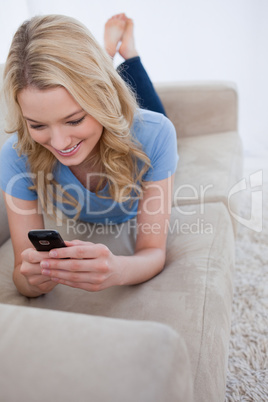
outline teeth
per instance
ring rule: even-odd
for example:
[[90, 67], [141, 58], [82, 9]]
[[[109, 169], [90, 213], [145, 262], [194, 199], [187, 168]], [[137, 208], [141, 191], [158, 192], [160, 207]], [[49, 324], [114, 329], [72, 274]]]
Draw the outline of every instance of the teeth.
[[67, 150], [60, 150], [61, 153], [69, 153], [73, 151], [78, 145], [79, 144], [76, 145], [71, 148]]

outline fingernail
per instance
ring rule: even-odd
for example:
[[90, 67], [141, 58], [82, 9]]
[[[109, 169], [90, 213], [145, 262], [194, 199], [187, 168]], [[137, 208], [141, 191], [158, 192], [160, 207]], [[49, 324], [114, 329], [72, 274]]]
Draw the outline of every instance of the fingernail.
[[49, 252], [49, 256], [52, 257], [57, 257], [57, 251], [53, 250]]
[[48, 268], [49, 267], [49, 263], [46, 261], [41, 261], [40, 265], [41, 265], [42, 268]]
[[44, 269], [41, 271], [43, 275], [49, 275], [50, 274], [50, 270], [48, 269]]

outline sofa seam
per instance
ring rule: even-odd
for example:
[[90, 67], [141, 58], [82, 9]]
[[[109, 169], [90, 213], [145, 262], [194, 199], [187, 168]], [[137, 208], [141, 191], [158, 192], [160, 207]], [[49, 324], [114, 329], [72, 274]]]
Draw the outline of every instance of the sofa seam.
[[[241, 145], [242, 149], [242, 177], [243, 175], [243, 144], [240, 135], [238, 134], [237, 140], [235, 146], [235, 152], [232, 153], [232, 154], [231, 162], [228, 176], [228, 188], [226, 189], [229, 194], [230, 188], [231, 184], [232, 186], [231, 179], [231, 172], [234, 171], [234, 167], [236, 164], [238, 156], [238, 152]], [[233, 230], [234, 237], [236, 237], [236, 233], [237, 229], [235, 226], [235, 224], [232, 219], [231, 213], [229, 209], [229, 199], [227, 196], [227, 205], [224, 203], [231, 221]]]
[[[214, 241], [212, 241], [208, 255], [207, 269], [206, 272], [205, 293], [203, 305], [202, 313], [203, 318], [202, 323], [202, 328], [200, 342], [198, 357], [198, 359], [194, 376], [194, 388], [196, 388], [196, 382], [199, 370], [199, 368], [202, 356], [202, 346], [204, 342], [204, 338], [205, 316], [205, 309], [207, 301], [208, 285], [208, 279], [210, 263], [210, 259], [211, 251], [215, 242], [215, 236], [213, 240]], [[218, 227], [218, 225], [220, 217], [218, 217], [216, 226]]]

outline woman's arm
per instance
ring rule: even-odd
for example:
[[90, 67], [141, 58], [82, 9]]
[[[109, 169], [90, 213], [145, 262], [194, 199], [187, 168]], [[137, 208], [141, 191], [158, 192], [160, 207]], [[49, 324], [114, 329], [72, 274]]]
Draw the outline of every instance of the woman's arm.
[[174, 176], [160, 181], [148, 183], [143, 199], [140, 201], [137, 218], [137, 238], [135, 250], [135, 254], [130, 257], [120, 257], [121, 262], [124, 267], [122, 274], [122, 280], [123, 284], [133, 284], [143, 282], [151, 278], [160, 272], [164, 267], [166, 256], [166, 242], [169, 218], [171, 211]]
[[7, 211], [11, 238], [14, 252], [14, 263], [13, 280], [19, 292], [24, 295], [30, 297], [36, 297], [53, 289], [56, 284], [47, 277], [41, 274], [40, 262], [43, 258], [48, 257], [48, 253], [38, 252], [34, 249], [28, 238], [28, 231], [32, 229], [42, 229], [44, 225], [42, 213], [38, 213], [38, 200], [31, 201], [23, 200], [11, 196], [3, 192]]
[[52, 281], [70, 286], [79, 288], [90, 291], [99, 291], [111, 286], [135, 284], [143, 282], [151, 278], [160, 272], [164, 267], [166, 255], [166, 242], [169, 217], [171, 210], [171, 200], [173, 189], [173, 175], [171, 177], [160, 181], [147, 183], [143, 198], [139, 203], [137, 219], [137, 238], [135, 252], [132, 256], [115, 256], [105, 245], [79, 241], [66, 242], [69, 247], [61, 249], [54, 250], [49, 253], [50, 258], [42, 261], [41, 264], [43, 274], [51, 277]]

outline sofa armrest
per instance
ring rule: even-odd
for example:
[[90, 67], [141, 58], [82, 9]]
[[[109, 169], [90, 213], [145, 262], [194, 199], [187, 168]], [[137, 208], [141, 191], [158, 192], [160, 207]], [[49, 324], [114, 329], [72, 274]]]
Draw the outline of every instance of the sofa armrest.
[[17, 401], [38, 402], [46, 401], [69, 402], [77, 401], [156, 402], [168, 401], [173, 402], [192, 402], [192, 385], [189, 360], [186, 346], [178, 334], [167, 325], [146, 321], [130, 321], [25, 307], [0, 304], [0, 400], [7, 402]]
[[176, 83], [158, 84], [155, 87], [164, 105], [168, 116], [175, 126], [179, 138], [180, 137], [195, 136], [199, 135], [221, 133], [227, 131], [237, 131], [238, 101], [237, 91], [235, 85], [226, 83], [218, 83], [210, 82], [188, 84]]

